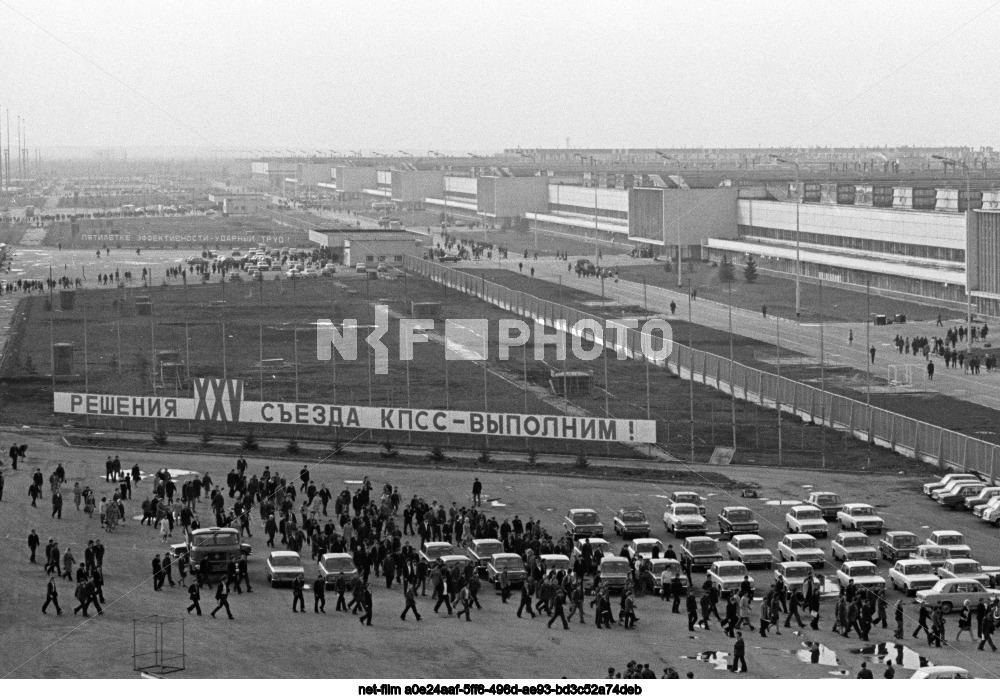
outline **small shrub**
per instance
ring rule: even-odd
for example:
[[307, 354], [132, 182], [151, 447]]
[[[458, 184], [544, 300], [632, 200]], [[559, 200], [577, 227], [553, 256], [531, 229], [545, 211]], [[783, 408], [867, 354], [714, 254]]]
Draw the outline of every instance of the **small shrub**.
[[483, 464], [488, 464], [491, 460], [491, 454], [489, 450], [484, 447], [481, 451], [479, 456], [478, 461]]
[[589, 465], [589, 461], [585, 453], [581, 452], [578, 456], [574, 465], [578, 468], [587, 468]]
[[440, 462], [444, 460], [445, 456], [442, 449], [441, 449], [440, 445], [434, 445], [430, 450], [428, 454], [428, 458], [432, 461], [436, 462]]
[[735, 278], [734, 266], [732, 262], [725, 258], [719, 266], [718, 277], [721, 282], [732, 282]]
[[380, 455], [384, 458], [390, 459], [398, 457], [399, 453], [391, 441], [385, 441], [382, 445]]
[[301, 450], [297, 440], [293, 437], [288, 440], [286, 447], [286, 451], [290, 454], [298, 454]]
[[746, 282], [751, 284], [756, 282], [758, 275], [756, 263], [752, 256], [747, 258], [746, 265], [744, 269], [744, 277]]
[[255, 451], [259, 449], [259, 444], [257, 440], [253, 431], [251, 429], [244, 438], [242, 442], [242, 448], [247, 451]]
[[527, 463], [530, 465], [535, 465], [537, 462], [537, 452], [533, 449], [529, 449], [527, 456]]
[[210, 430], [206, 428], [201, 432], [200, 439], [202, 445], [206, 447], [211, 443], [213, 436]]
[[337, 439], [339, 440], [335, 440], [331, 446], [334, 455], [340, 455], [346, 453], [346, 451], [341, 440]]
[[168, 434], [165, 430], [161, 428], [152, 434], [152, 438], [155, 444], [159, 446], [163, 446], [167, 444], [168, 440]]

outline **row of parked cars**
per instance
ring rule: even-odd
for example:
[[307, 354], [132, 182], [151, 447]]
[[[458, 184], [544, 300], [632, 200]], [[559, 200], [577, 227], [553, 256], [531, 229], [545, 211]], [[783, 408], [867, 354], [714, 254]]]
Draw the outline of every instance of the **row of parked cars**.
[[957, 510], [967, 510], [981, 520], [994, 526], [1000, 526], [1000, 487], [986, 482], [979, 474], [971, 473], [950, 474], [939, 481], [924, 485], [924, 492], [942, 506]]

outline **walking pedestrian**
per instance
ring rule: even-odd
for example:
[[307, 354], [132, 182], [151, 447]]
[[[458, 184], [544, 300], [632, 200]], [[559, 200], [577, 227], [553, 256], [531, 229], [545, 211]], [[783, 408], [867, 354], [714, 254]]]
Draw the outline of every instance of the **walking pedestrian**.
[[42, 608], [43, 613], [47, 614], [47, 609], [50, 603], [54, 605], [58, 616], [62, 614], [58, 601], [58, 592], [55, 577], [50, 577], [46, 591], [46, 598]]
[[216, 608], [211, 612], [211, 616], [214, 618], [219, 610], [224, 608], [230, 620], [234, 619], [228, 602], [229, 590], [228, 585], [226, 581], [220, 581], [218, 584], [215, 597], [218, 603]]
[[404, 594], [405, 600], [405, 606], [400, 618], [405, 621], [407, 612], [412, 610], [415, 617], [418, 623], [422, 618], [415, 606], [416, 590], [415, 585], [408, 585]]
[[325, 597], [326, 583], [325, 578], [322, 573], [318, 573], [317, 577], [314, 581], [313, 585], [314, 601], [314, 613], [325, 613]]
[[301, 611], [305, 612], [304, 594], [303, 596], [304, 584], [304, 574], [299, 574], [292, 583], [293, 599], [293, 612], [299, 611], [297, 607], [301, 604]]
[[733, 663], [730, 670], [735, 673], [747, 673], [748, 669], [745, 659], [745, 642], [741, 631], [736, 631], [737, 638], [734, 644], [733, 657]]
[[188, 615], [195, 610], [198, 616], [202, 616], [202, 611], [200, 605], [200, 600], [201, 596], [200, 592], [200, 588], [197, 582], [193, 582], [188, 588], [188, 592], [191, 603], [187, 608]]

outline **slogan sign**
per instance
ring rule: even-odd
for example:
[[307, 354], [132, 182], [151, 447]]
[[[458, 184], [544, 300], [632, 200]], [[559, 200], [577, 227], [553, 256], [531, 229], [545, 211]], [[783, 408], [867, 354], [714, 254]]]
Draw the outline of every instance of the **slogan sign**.
[[54, 409], [56, 413], [105, 417], [168, 419], [248, 424], [268, 424], [384, 430], [408, 432], [546, 438], [601, 442], [656, 443], [655, 421], [620, 419], [389, 407], [380, 407], [244, 400], [242, 380], [194, 379], [193, 398], [119, 395], [59, 392], [54, 394]]

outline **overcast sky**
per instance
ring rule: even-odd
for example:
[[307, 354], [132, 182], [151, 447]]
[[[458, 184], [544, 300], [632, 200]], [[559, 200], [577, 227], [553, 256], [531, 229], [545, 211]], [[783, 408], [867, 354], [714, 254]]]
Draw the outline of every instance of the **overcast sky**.
[[512, 147], [600, 147], [912, 144], [993, 145], [997, 143], [996, 86], [1000, 84], [1000, 51], [997, 47], [998, 0], [854, 3], [842, 2], [511, 2], [276, 2], [195, 0], [0, 0], [0, 106], [26, 118], [29, 146], [141, 147], [179, 145], [218, 149], [269, 148], [489, 151]]

